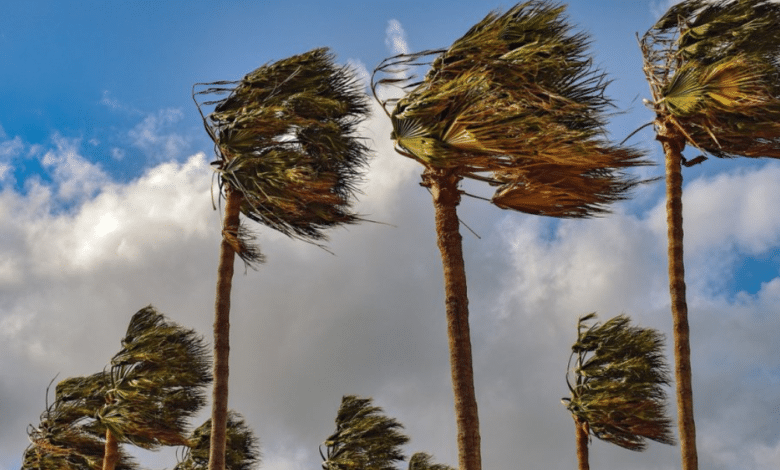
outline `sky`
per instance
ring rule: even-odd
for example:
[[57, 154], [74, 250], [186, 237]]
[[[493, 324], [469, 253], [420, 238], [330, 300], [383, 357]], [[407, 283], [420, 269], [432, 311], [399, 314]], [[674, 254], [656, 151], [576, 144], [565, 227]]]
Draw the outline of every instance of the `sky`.
[[[0, 385], [0, 470], [18, 469], [28, 441], [26, 427], [38, 423], [50, 381], [100, 372], [117, 351], [132, 314], [151, 303], [175, 322], [211, 337], [221, 214], [213, 209], [213, 150], [191, 97], [193, 83], [237, 79], [261, 65], [325, 45], [365, 79], [381, 60], [393, 54], [448, 46], [492, 10], [512, 7], [511, 3], [479, 0], [385, 1], [234, 1], [172, 2], [138, 1], [6, 2], [0, 21]], [[255, 271], [236, 269], [231, 316], [230, 408], [242, 413], [261, 441], [264, 468], [278, 470], [312, 469], [319, 465], [318, 445], [333, 431], [335, 414], [343, 394], [365, 395], [402, 423], [411, 440], [404, 452], [427, 451], [440, 463], [458, 465], [445, 327], [441, 265], [435, 239], [430, 195], [419, 186], [421, 166], [393, 151], [388, 117], [375, 105], [373, 115], [360, 129], [374, 152], [354, 209], [374, 221], [331, 231], [327, 251], [256, 225], [259, 243], [268, 260]], [[559, 399], [569, 394], [564, 378], [578, 317], [596, 310], [602, 321], [625, 312], [639, 325], [664, 331], [670, 355], [671, 324], [666, 263], [666, 231], [663, 181], [641, 186], [606, 218], [561, 221], [506, 211], [466, 197], [459, 208], [459, 218], [479, 236], [463, 229], [484, 469], [575, 469], [574, 423]], [[780, 458], [780, 217], [780, 164], [767, 159], [710, 160], [684, 171], [684, 230], [699, 468], [774, 470]], [[591, 35], [593, 60], [613, 81], [607, 92], [617, 105], [607, 130], [617, 142], [654, 117], [641, 101], [649, 96], [636, 40], [673, 1], [572, 0], [566, 12], [572, 26]], [[636, 453], [593, 439], [590, 455], [592, 468], [678, 469], [680, 448], [650, 442], [647, 452]], [[134, 453], [146, 469], [172, 468], [177, 462], [174, 449]], [[649, 126], [629, 140], [659, 164], [663, 156]], [[636, 170], [636, 177], [662, 176], [663, 165]], [[192, 426], [207, 419], [206, 409]]]

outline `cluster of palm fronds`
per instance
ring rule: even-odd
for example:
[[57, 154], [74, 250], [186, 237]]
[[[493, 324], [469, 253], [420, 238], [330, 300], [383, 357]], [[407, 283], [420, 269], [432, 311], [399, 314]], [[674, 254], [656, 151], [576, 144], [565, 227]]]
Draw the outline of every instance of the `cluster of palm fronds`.
[[578, 338], [572, 347], [572, 358], [576, 358], [573, 370], [575, 379], [572, 385], [567, 372], [567, 382], [572, 396], [563, 400], [569, 411], [582, 422], [586, 423], [592, 433], [598, 438], [631, 450], [640, 451], [646, 447], [645, 438], [668, 444], [674, 443], [671, 431], [672, 423], [666, 415], [666, 394], [663, 387], [671, 382], [663, 351], [663, 335], [652, 329], [631, 326], [629, 317], [622, 315], [613, 318], [603, 324], [586, 325], [597, 315], [593, 312], [580, 318], [578, 325]]
[[644, 70], [651, 87], [654, 109], [660, 116], [668, 117], [689, 144], [718, 157], [748, 156], [780, 158], [780, 39], [780, 4], [750, 0], [709, 1], [705, 0], [688, 0], [672, 7], [643, 37], [640, 43], [644, 58]]
[[[320, 447], [320, 454], [323, 460], [322, 466], [323, 470], [397, 470], [396, 463], [406, 459], [400, 447], [408, 442], [409, 438], [401, 432], [403, 425], [394, 419], [383, 415], [381, 407], [373, 406], [371, 399], [350, 395], [344, 397], [337, 413], [335, 432], [324, 441], [325, 454]], [[409, 461], [408, 470], [454, 470], [449, 466], [433, 463], [430, 455], [420, 452], [412, 455]]]
[[[580, 217], [605, 212], [605, 205], [622, 198], [637, 182], [625, 176], [620, 169], [648, 163], [637, 150], [611, 145], [604, 137], [604, 111], [612, 104], [604, 94], [607, 83], [604, 74], [593, 68], [587, 53], [588, 41], [584, 34], [572, 34], [563, 14], [564, 7], [537, 0], [517, 5], [502, 15], [491, 13], [448, 48], [392, 57], [382, 62], [374, 72], [372, 87], [375, 97], [381, 85], [399, 86], [408, 93], [403, 98], [380, 100], [393, 124], [397, 151], [431, 168], [455, 168], [459, 175], [487, 182], [498, 187], [491, 201], [499, 207], [555, 217]], [[431, 69], [420, 82], [408, 74], [412, 68], [430, 61], [432, 56]]]
[[[357, 221], [357, 216], [350, 211], [351, 197], [367, 158], [368, 147], [355, 135], [357, 126], [368, 113], [367, 98], [351, 69], [334, 65], [332, 56], [326, 48], [320, 48], [263, 66], [248, 74], [240, 82], [219, 82], [204, 84], [210, 87], [193, 95], [230, 94], [220, 101], [196, 102], [200, 111], [201, 105], [216, 105], [213, 112], [203, 119], [207, 132], [214, 142], [218, 159], [213, 164], [218, 172], [220, 189], [236, 190], [242, 195], [241, 210], [245, 216], [288, 235], [311, 241], [326, 238], [321, 230], [335, 225]], [[242, 247], [238, 253], [245, 261], [253, 259]]]
[[[226, 441], [225, 470], [251, 470], [259, 464], [261, 456], [257, 439], [251, 429], [246, 423], [239, 413], [231, 411], [228, 413]], [[193, 431], [186, 447], [184, 457], [174, 468], [174, 470], [204, 470], [208, 469], [211, 434], [211, 421], [210, 419]]]

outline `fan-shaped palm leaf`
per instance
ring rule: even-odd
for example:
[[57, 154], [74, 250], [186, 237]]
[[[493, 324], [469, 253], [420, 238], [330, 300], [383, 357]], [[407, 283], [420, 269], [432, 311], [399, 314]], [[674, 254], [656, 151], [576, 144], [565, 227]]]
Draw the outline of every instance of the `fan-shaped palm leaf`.
[[[260, 454], [258, 440], [241, 415], [233, 411], [229, 411], [228, 417], [225, 464], [225, 470], [251, 470], [258, 467], [260, 462]], [[187, 443], [184, 458], [175, 466], [173, 470], [204, 470], [208, 469], [212, 425], [210, 419], [193, 431]]]

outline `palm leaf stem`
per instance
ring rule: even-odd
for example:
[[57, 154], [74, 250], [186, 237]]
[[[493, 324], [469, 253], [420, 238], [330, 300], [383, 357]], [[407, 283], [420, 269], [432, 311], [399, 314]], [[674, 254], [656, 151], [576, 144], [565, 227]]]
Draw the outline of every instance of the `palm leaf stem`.
[[226, 432], [228, 413], [229, 346], [229, 329], [230, 299], [236, 250], [235, 245], [239, 227], [239, 220], [242, 197], [240, 192], [234, 189], [229, 185], [225, 185], [225, 204], [223, 226], [223, 236], [221, 241], [215, 304], [214, 343], [214, 382], [212, 412], [212, 423], [209, 464], [209, 470], [225, 470]]
[[462, 237], [459, 231], [459, 222], [456, 208], [460, 201], [458, 186], [461, 177], [452, 169], [441, 169], [427, 168], [423, 174], [423, 186], [429, 187], [433, 200], [438, 244], [442, 258], [444, 277], [446, 317], [448, 332], [451, 372], [455, 402], [455, 409], [460, 470], [481, 470], [480, 440], [477, 404], [474, 385], [465, 266], [462, 248]]
[[683, 246], [682, 193], [683, 178], [681, 170], [682, 154], [685, 144], [685, 138], [669, 117], [658, 123], [657, 139], [661, 142], [665, 155], [668, 243], [668, 254], [669, 276], [674, 335], [674, 370], [675, 374], [679, 437], [683, 470], [698, 470], [698, 463], [696, 445], [690, 354], [690, 341], [684, 273]]

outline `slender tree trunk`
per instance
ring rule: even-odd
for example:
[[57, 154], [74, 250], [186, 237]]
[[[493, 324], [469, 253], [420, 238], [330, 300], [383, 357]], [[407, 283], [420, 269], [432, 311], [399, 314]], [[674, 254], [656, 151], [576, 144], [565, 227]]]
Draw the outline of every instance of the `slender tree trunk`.
[[658, 124], [658, 139], [662, 144], [665, 154], [668, 243], [668, 259], [675, 356], [674, 362], [680, 445], [683, 470], [698, 470], [693, 403], [690, 340], [684, 274], [683, 244], [682, 195], [682, 175], [681, 168], [682, 154], [685, 144], [684, 136], [668, 120]]
[[107, 429], [106, 434], [105, 450], [103, 462], [103, 470], [114, 470], [119, 460], [119, 444], [115, 436], [111, 431]]
[[576, 417], [572, 417], [574, 418], [576, 433], [576, 450], [578, 461], [578, 470], [589, 470], [589, 434], [587, 422], [583, 421]]
[[427, 169], [423, 176], [423, 184], [431, 189], [435, 211], [435, 221], [439, 248], [441, 252], [444, 276], [446, 314], [450, 355], [451, 372], [454, 395], [460, 470], [481, 470], [480, 440], [478, 414], [473, 375], [465, 267], [462, 252], [462, 243], [456, 209], [460, 201], [460, 194], [457, 187], [460, 177], [448, 171]]
[[225, 470], [226, 432], [228, 409], [229, 351], [229, 332], [230, 298], [234, 268], [235, 250], [233, 246], [236, 242], [239, 224], [241, 197], [240, 193], [227, 186], [226, 191], [226, 200], [224, 212], [223, 231], [221, 243], [216, 292], [214, 331], [214, 381], [212, 411], [212, 422], [209, 461], [209, 470]]

